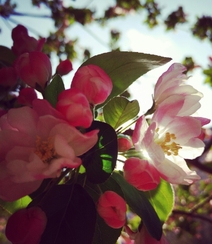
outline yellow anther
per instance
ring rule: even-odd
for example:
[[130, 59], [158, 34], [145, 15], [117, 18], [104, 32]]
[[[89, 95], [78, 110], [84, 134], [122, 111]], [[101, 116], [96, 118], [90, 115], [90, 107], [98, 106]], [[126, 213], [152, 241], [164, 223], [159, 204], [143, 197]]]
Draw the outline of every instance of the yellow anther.
[[35, 152], [40, 158], [44, 163], [50, 163], [51, 160], [57, 156], [55, 150], [51, 141], [50, 138], [47, 138], [47, 140], [41, 140], [40, 136], [39, 138], [38, 136], [36, 139], [36, 147]]
[[173, 154], [175, 156], [177, 156], [179, 151], [182, 147], [177, 143], [172, 140], [175, 140], [176, 138], [175, 134], [172, 133], [172, 134], [168, 132], [167, 131], [162, 141], [158, 141], [159, 146], [160, 145], [166, 155], [167, 154], [169, 156]]

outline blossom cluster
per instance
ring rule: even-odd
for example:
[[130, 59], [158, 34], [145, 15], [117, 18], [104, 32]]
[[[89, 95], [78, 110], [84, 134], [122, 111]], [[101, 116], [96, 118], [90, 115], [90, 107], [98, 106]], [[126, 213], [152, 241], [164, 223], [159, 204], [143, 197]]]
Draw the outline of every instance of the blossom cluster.
[[[47, 179], [60, 179], [56, 183], [65, 184], [72, 184], [72, 174], [76, 178], [84, 168], [90, 172], [87, 166], [90, 162], [86, 162], [89, 153], [103, 150], [107, 143], [103, 144], [101, 128], [93, 126], [93, 122], [98, 120], [105, 123], [104, 119], [97, 107], [108, 101], [113, 89], [113, 82], [109, 74], [99, 66], [95, 64], [82, 65], [75, 74], [69, 88], [56, 91], [57, 96], [54, 105], [46, 98], [46, 90], [56, 77], [60, 77], [69, 73], [73, 69], [72, 64], [69, 60], [63, 60], [57, 67], [54, 75], [49, 57], [41, 51], [46, 39], [37, 40], [29, 35], [25, 26], [18, 25], [12, 32], [13, 45], [11, 50], [14, 57], [10, 66], [6, 65], [0, 69], [0, 85], [10, 92], [15, 86], [17, 95], [15, 106], [7, 108], [3, 106], [0, 121], [0, 199], [10, 202], [18, 200], [39, 190], [43, 182]], [[99, 157], [92, 157], [97, 161], [106, 162], [115, 155], [116, 150], [126, 159], [123, 165], [123, 179], [141, 192], [155, 189], [160, 183], [162, 179], [172, 184], [190, 184], [200, 179], [196, 172], [189, 169], [186, 163], [186, 159], [193, 159], [201, 155], [204, 149], [204, 144], [202, 140], [202, 127], [208, 123], [209, 119], [193, 116], [199, 108], [202, 94], [186, 83], [185, 67], [178, 63], [173, 63], [159, 78], [155, 85], [153, 97], [153, 106], [147, 113], [140, 116], [136, 121], [132, 135], [120, 134], [119, 130], [113, 130], [117, 136], [117, 147]], [[110, 228], [119, 229], [125, 226], [125, 230], [134, 243], [167, 243], [164, 236], [156, 240], [149, 233], [145, 225], [135, 233], [130, 228], [127, 224], [127, 202], [123, 195], [113, 190], [107, 189], [98, 194], [95, 204], [97, 213]], [[29, 206], [16, 212], [9, 218], [6, 230], [7, 237], [13, 243], [33, 243], [39, 243], [48, 223], [46, 214], [40, 206]], [[114, 171], [111, 166], [103, 170], [108, 179]], [[95, 175], [95, 169], [92, 164], [94, 174], [90, 173], [91, 176]], [[37, 97], [39, 91], [41, 98]]]

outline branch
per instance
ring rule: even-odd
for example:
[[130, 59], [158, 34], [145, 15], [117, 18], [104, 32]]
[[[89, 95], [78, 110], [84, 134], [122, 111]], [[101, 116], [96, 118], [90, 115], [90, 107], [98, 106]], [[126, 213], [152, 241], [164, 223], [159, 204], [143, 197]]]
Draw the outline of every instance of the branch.
[[208, 165], [202, 164], [203, 163], [199, 162], [199, 158], [197, 158], [193, 160], [186, 159], [186, 162], [191, 165], [207, 173], [212, 174], [212, 168], [207, 166]]
[[201, 202], [196, 204], [189, 212], [192, 213], [196, 212], [200, 207], [202, 207], [212, 199], [212, 195], [210, 196], [209, 196], [201, 201]]
[[201, 156], [196, 158], [197, 159], [189, 160], [191, 159], [186, 159], [186, 162], [191, 165], [207, 173], [212, 174], [212, 168], [207, 166], [206, 164], [201, 163], [200, 158], [201, 158], [203, 154], [207, 153], [207, 151], [209, 151], [212, 145], [212, 139], [210, 139], [206, 144], [205, 142], [205, 146], [204, 151]]
[[52, 16], [50, 15], [43, 15], [31, 13], [32, 14], [26, 13], [22, 13], [13, 11], [11, 14], [11, 15], [23, 17], [27, 17], [40, 18], [52, 18]]
[[26, 26], [28, 30], [38, 36], [40, 36], [40, 33], [38, 32], [34, 29], [30, 27], [25, 24], [20, 23], [22, 22], [17, 22], [16, 20], [9, 18], [6, 20], [12, 22], [12, 23], [17, 25], [20, 24], [25, 26], [25, 28]]
[[196, 218], [209, 222], [211, 225], [212, 223], [212, 219], [208, 217], [198, 214], [195, 214], [193, 213], [180, 210], [174, 210], [173, 209], [172, 214], [177, 215], [183, 215], [188, 216], [192, 218]]

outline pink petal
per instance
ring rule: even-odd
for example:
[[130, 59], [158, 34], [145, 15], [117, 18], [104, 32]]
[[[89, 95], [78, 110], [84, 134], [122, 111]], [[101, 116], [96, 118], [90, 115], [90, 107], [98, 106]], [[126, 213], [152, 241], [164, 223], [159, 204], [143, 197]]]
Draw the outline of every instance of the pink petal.
[[130, 158], [125, 161], [124, 168], [124, 176], [127, 181], [135, 187], [140, 190], [147, 191], [156, 188], [160, 181], [160, 175], [158, 172], [155, 167], [146, 160], [142, 160], [138, 158]]
[[145, 134], [148, 127], [148, 124], [145, 118], [145, 116], [141, 116], [137, 121], [135, 125], [134, 132], [133, 130], [132, 140], [134, 145], [137, 151], [138, 150], [139, 150], [141, 146], [141, 142], [143, 139]]
[[[38, 189], [42, 182], [42, 180], [36, 180], [38, 181], [19, 183], [15, 183], [8, 178], [0, 181], [0, 197], [2, 200], [11, 202], [21, 198], [33, 192]], [[8, 190], [9, 189], [11, 190]]]
[[188, 185], [200, 179], [200, 178], [196, 173], [195, 171], [191, 171], [188, 167], [184, 159], [175, 156], [175, 157], [169, 156], [171, 157], [167, 157], [161, 164], [157, 165], [157, 170], [161, 173], [161, 177], [165, 180], [173, 184], [181, 184]]
[[82, 155], [94, 146], [98, 139], [97, 133], [98, 135], [98, 130], [94, 130], [87, 133], [83, 134], [74, 127], [64, 124], [62, 125], [58, 124], [60, 125], [56, 125], [52, 130], [50, 134], [50, 138], [51, 136], [53, 137], [57, 134], [59, 134], [65, 138], [70, 146], [72, 147], [74, 151], [76, 156]]

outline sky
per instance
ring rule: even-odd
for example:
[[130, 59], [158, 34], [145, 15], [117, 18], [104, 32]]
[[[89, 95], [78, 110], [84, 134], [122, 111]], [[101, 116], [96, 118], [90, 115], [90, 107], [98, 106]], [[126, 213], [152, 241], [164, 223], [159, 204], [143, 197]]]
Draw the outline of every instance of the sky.
[[[153, 92], [153, 88], [159, 76], [174, 62], [181, 62], [185, 56], [192, 56], [196, 62], [204, 67], [207, 67], [208, 61], [208, 57], [212, 55], [212, 47], [210, 43], [206, 41], [200, 41], [192, 36], [187, 30], [188, 24], [178, 26], [175, 31], [165, 32], [164, 26], [159, 26], [151, 30], [143, 24], [144, 17], [142, 12], [138, 14], [132, 13], [125, 18], [119, 18], [115, 20], [110, 20], [106, 27], [100, 27], [95, 23], [84, 27], [80, 24], [76, 24], [67, 30], [67, 38], [72, 39], [78, 38], [79, 41], [77, 47], [79, 51], [84, 47], [88, 48], [91, 52], [94, 55], [110, 51], [108, 47], [110, 29], [118, 29], [121, 33], [121, 37], [119, 43], [122, 51], [132, 51], [148, 53], [172, 58], [171, 62], [161, 67], [149, 72], [136, 81], [129, 90], [133, 99], [138, 99], [141, 107], [141, 112], [145, 112], [151, 105], [151, 96]], [[159, 5], [163, 8], [161, 19], [172, 11], [176, 10], [179, 6], [183, 6], [185, 12], [187, 13], [189, 21], [194, 22], [197, 16], [212, 14], [212, 0], [177, 0], [173, 1], [167, 0], [158, 0]], [[201, 102], [201, 108], [196, 115], [200, 116], [207, 117], [212, 119], [212, 109], [210, 109], [212, 90], [208, 85], [203, 85], [204, 77], [199, 69], [197, 69], [187, 81], [205, 95]], [[36, 37], [35, 30], [40, 36], [47, 37], [50, 30], [54, 30], [54, 25], [50, 19], [44, 19], [24, 17], [12, 17], [16, 22], [25, 25], [29, 30], [29, 34]], [[105, 0], [100, 2], [99, 0], [77, 0], [73, 1], [69, 0], [64, 0], [64, 4], [68, 6], [70, 3], [74, 7], [88, 7], [96, 10], [96, 16], [100, 16], [107, 7], [114, 4], [114, 0]], [[10, 22], [6, 22], [0, 19], [0, 26], [2, 30], [0, 36], [0, 45], [4, 45], [10, 47], [12, 46], [11, 34], [11, 30], [16, 24]], [[16, 11], [23, 12], [41, 14], [50, 14], [43, 4], [39, 9], [31, 7], [31, 0], [27, 1], [17, 1], [19, 7]], [[73, 76], [74, 72], [64, 78], [68, 87]], [[74, 71], [80, 66], [80, 62], [77, 60], [73, 63]], [[53, 70], [57, 64], [57, 57], [52, 57]], [[32, 28], [33, 32], [30, 31]]]

